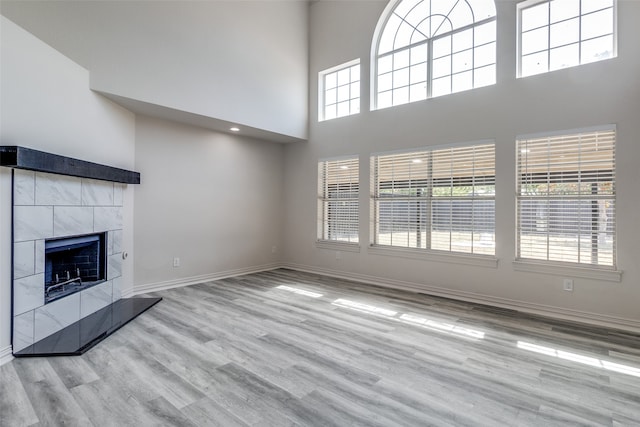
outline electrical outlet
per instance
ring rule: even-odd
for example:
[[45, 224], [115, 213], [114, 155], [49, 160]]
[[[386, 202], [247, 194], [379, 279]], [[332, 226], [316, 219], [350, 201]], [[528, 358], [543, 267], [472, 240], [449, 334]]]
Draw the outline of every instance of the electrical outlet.
[[566, 291], [573, 291], [573, 286], [574, 284], [572, 279], [564, 279], [563, 284], [563, 289]]
[[180, 259], [179, 257], [175, 257], [173, 260], [173, 265], [174, 269], [176, 267], [180, 267]]

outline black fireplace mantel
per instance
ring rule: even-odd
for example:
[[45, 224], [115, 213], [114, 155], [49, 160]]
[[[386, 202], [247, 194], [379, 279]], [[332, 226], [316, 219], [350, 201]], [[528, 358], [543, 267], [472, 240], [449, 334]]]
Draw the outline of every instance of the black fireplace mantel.
[[140, 184], [140, 173], [63, 156], [18, 146], [0, 146], [0, 166], [42, 172], [108, 181], [129, 184]]

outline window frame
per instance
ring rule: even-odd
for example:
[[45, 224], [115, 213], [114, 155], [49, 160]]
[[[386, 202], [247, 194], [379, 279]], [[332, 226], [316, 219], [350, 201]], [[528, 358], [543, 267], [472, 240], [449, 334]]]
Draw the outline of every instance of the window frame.
[[[345, 250], [351, 250], [347, 247], [359, 248], [360, 234], [360, 206], [359, 202], [360, 190], [360, 178], [359, 155], [327, 158], [318, 160], [317, 203], [317, 227], [316, 242], [318, 246], [336, 245], [345, 246]], [[345, 201], [355, 206], [351, 206], [345, 222], [347, 228], [355, 229], [355, 239], [342, 239], [332, 236], [331, 226], [332, 216], [330, 204], [338, 201]], [[349, 178], [341, 182], [348, 186], [343, 190], [336, 188], [335, 196], [331, 197], [329, 193], [329, 180], [341, 178], [330, 172], [345, 169], [350, 169]], [[354, 191], [355, 185], [355, 195], [348, 196]], [[335, 220], [340, 221], [339, 213]], [[341, 195], [346, 193], [347, 197]]]
[[[495, 190], [496, 154], [496, 145], [494, 140], [477, 141], [460, 143], [426, 147], [415, 149], [388, 152], [372, 153], [370, 159], [370, 250], [378, 254], [403, 256], [415, 258], [418, 253], [419, 258], [425, 255], [432, 259], [448, 262], [459, 262], [467, 264], [495, 267], [497, 266], [495, 238], [495, 207], [496, 195]], [[429, 163], [426, 167], [427, 194], [412, 198], [404, 197], [408, 203], [419, 201], [426, 203], [424, 247], [417, 247], [418, 240], [416, 236], [416, 245], [402, 245], [385, 244], [380, 241], [379, 223], [380, 201], [400, 200], [400, 199], [380, 197], [379, 192], [380, 183], [379, 176], [379, 158], [384, 157], [423, 156], [428, 159], [432, 159], [435, 153], [441, 153], [458, 148], [471, 150], [490, 145], [492, 154], [491, 163], [493, 174], [489, 176], [489, 181], [493, 187], [493, 194], [481, 196], [476, 193], [475, 188], [488, 184], [479, 179], [480, 175], [462, 176], [463, 180], [473, 182], [472, 196], [438, 196], [433, 194], [433, 189], [437, 187], [436, 181], [461, 179], [452, 170], [451, 177], [439, 178], [433, 178], [439, 172], [433, 168], [433, 164]], [[466, 252], [453, 250], [453, 223], [451, 224], [449, 250], [434, 248], [431, 236], [434, 224], [434, 220], [432, 208], [434, 202], [451, 201], [453, 206], [453, 200], [460, 201], [471, 201], [472, 205], [470, 224], [471, 224], [471, 250]], [[474, 251], [473, 241], [473, 235], [478, 233], [478, 228], [474, 228], [475, 219], [473, 215], [475, 202], [482, 201], [493, 202], [492, 231], [493, 249], [492, 253], [481, 253]], [[449, 187], [453, 189], [457, 186], [452, 183]]]
[[[617, 271], [617, 224], [616, 162], [617, 130], [615, 125], [605, 125], [592, 127], [516, 136], [515, 150], [515, 196], [516, 200], [515, 219], [515, 257], [514, 266], [521, 271], [531, 271], [532, 266], [542, 266], [539, 271], [554, 274], [562, 274], [563, 269], [570, 272], [575, 276], [586, 277], [598, 277], [604, 280], [620, 281], [620, 275]], [[547, 255], [546, 259], [522, 256], [522, 240], [523, 228], [521, 214], [522, 208], [521, 204], [522, 200], [542, 200], [538, 195], [530, 196], [521, 194], [520, 186], [522, 181], [522, 154], [526, 148], [521, 148], [521, 142], [550, 140], [556, 138], [568, 138], [579, 139], [597, 134], [613, 132], [612, 167], [610, 172], [611, 195], [602, 194], [586, 194], [552, 195], [550, 190], [547, 199], [551, 210], [551, 200], [575, 202], [592, 202], [596, 200], [612, 200], [613, 219], [612, 232], [611, 265], [580, 262], [580, 253], [578, 248], [578, 262], [549, 259], [550, 247], [548, 238], [547, 240]], [[580, 169], [576, 171], [567, 169], [557, 172], [558, 175], [575, 173], [580, 184], [584, 182], [593, 184], [594, 180], [582, 181], [582, 175], [589, 175], [589, 170]], [[568, 219], [567, 224], [575, 224], [575, 218], [564, 215], [557, 218]], [[583, 236], [581, 222], [577, 234], [579, 247]], [[591, 251], [593, 251], [594, 237], [599, 238], [592, 228], [591, 235]], [[558, 183], [550, 178], [551, 174], [547, 173], [549, 185]], [[592, 210], [592, 217], [599, 217], [600, 213], [596, 213]], [[603, 179], [594, 181], [598, 183], [607, 181]], [[551, 156], [547, 162], [550, 168]], [[559, 156], [571, 154], [565, 152]], [[594, 243], [598, 249], [600, 243]], [[586, 275], [580, 271], [589, 271]], [[577, 157], [583, 153], [578, 152]], [[547, 229], [549, 235], [552, 233]]]
[[[582, 62], [581, 46], [584, 41], [594, 40], [603, 36], [599, 36], [589, 39], [583, 40], [581, 33], [577, 42], [556, 46], [553, 48], [549, 45], [550, 41], [548, 40], [546, 49], [536, 53], [547, 52], [547, 70], [536, 73], [523, 75], [522, 68], [523, 51], [522, 44], [522, 14], [524, 10], [537, 6], [544, 3], [550, 3], [555, 0], [525, 0], [517, 3], [516, 20], [517, 29], [516, 32], [517, 41], [516, 46], [516, 78], [524, 78], [544, 74], [563, 69], [577, 67], [588, 64], [616, 58], [618, 53], [618, 24], [617, 22], [618, 0], [612, 0], [612, 12], [613, 16], [612, 29], [612, 47], [613, 51], [611, 57], [594, 61]], [[570, 66], [551, 69], [550, 55], [552, 50], [571, 45], [577, 43], [579, 51], [578, 63]], [[550, 28], [552, 24], [556, 24], [578, 18], [580, 22], [583, 16], [598, 12], [608, 8], [588, 12], [583, 15], [581, 7], [583, 0], [580, 0], [580, 10], [579, 15], [563, 19], [554, 23], [548, 22], [546, 27]], [[545, 28], [542, 26], [535, 29]]]
[[[360, 61], [360, 58], [358, 58], [344, 63], [319, 72], [318, 75], [318, 121], [321, 122], [359, 114], [361, 110], [361, 93], [362, 89], [361, 85], [362, 79], [362, 69]], [[326, 110], [327, 105], [326, 102], [327, 93], [326, 84], [326, 78], [330, 75], [347, 69], [351, 70], [351, 68], [359, 65], [358, 80], [352, 80], [350, 74], [350, 82], [342, 86], [349, 86], [349, 114], [338, 115], [336, 110], [336, 115], [332, 117], [327, 117]], [[358, 87], [358, 97], [351, 97], [352, 85], [357, 83]], [[358, 110], [354, 112], [351, 111], [351, 103], [357, 99]], [[336, 98], [336, 102], [332, 104], [337, 106], [338, 102]], [[337, 83], [336, 88], [339, 86]]]
[[[472, 71], [472, 78], [471, 87], [434, 96], [436, 97], [450, 95], [456, 93], [497, 84], [497, 12], [492, 16], [452, 30], [443, 34], [439, 34], [421, 41], [417, 42], [379, 54], [380, 43], [389, 20], [403, 0], [396, 0], [388, 3], [387, 7], [383, 11], [375, 29], [370, 57], [370, 107], [371, 111], [393, 107], [434, 98], [433, 93], [433, 51], [432, 47], [434, 42], [445, 37], [449, 36], [493, 22], [496, 22], [496, 33], [492, 41], [476, 46], [473, 40], [471, 48], [465, 49], [455, 52], [450, 52], [449, 56], [453, 59], [454, 54], [470, 51], [472, 60], [471, 68], [458, 73], [451, 72], [448, 76], [451, 78], [455, 75], [468, 71]], [[429, 47], [427, 48], [426, 73], [426, 97], [411, 101], [410, 93], [407, 102], [393, 105], [393, 101], [388, 106], [380, 107], [379, 97], [378, 58], [417, 47], [425, 44]], [[480, 67], [474, 67], [474, 53], [476, 49], [492, 43], [494, 44], [494, 62]], [[477, 69], [494, 66], [494, 76], [493, 83], [475, 87], [474, 76]], [[389, 74], [393, 75], [396, 70], [392, 69]], [[393, 95], [393, 87], [389, 90]], [[450, 87], [454, 86], [451, 80]], [[407, 87], [411, 86], [410, 80]], [[410, 64], [408, 68], [414, 66]]]

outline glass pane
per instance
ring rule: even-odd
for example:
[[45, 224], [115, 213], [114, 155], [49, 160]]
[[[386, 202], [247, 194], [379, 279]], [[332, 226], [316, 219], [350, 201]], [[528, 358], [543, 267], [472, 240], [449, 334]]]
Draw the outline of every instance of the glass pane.
[[544, 27], [539, 29], [530, 31], [522, 34], [521, 54], [526, 55], [530, 53], [538, 52], [543, 50], [548, 49], [548, 27]]
[[521, 31], [526, 31], [530, 30], [534, 28], [538, 28], [549, 24], [549, 6], [548, 2], [544, 2], [544, 3], [531, 7], [521, 10]]
[[576, 44], [550, 50], [550, 65], [549, 69], [552, 70], [574, 66], [579, 64], [579, 46], [576, 42]]
[[392, 106], [392, 93], [389, 89], [389, 91], [383, 92], [379, 92], [377, 98], [377, 108], [379, 109], [386, 108]]
[[451, 53], [452, 46], [451, 48], [452, 39], [451, 36], [446, 36], [433, 41], [433, 57], [437, 58], [448, 55]]
[[409, 65], [409, 50], [404, 50], [402, 51], [394, 54], [393, 57], [393, 66], [394, 70], [397, 70], [401, 68], [408, 67]]
[[543, 73], [548, 71], [548, 54], [547, 50], [542, 52], [522, 57], [521, 68], [521, 73], [522, 77], [536, 74]]
[[490, 66], [479, 68], [474, 71], [474, 86], [475, 88], [496, 84], [496, 65], [490, 65]]
[[355, 98], [350, 101], [350, 114], [356, 114], [360, 112], [360, 100], [359, 98]]
[[332, 104], [336, 102], [336, 89], [329, 89], [331, 90], [327, 90], [325, 94], [325, 104]]
[[413, 84], [426, 81], [427, 79], [427, 67], [425, 63], [421, 64], [415, 65], [410, 68], [410, 83]]
[[550, 4], [550, 22], [552, 23], [580, 16], [580, 0], [562, 0], [560, 1], [552, 1]]
[[433, 84], [432, 91], [432, 97], [435, 97], [451, 93], [451, 77], [447, 76], [438, 79], [434, 79], [432, 83]]
[[397, 88], [409, 85], [409, 70], [410, 69], [407, 68], [393, 72], [393, 88]]
[[453, 52], [459, 52], [463, 50], [471, 48], [473, 45], [473, 31], [474, 30], [470, 29], [453, 35]]
[[413, 33], [414, 29], [412, 26], [403, 21], [399, 28], [395, 38], [394, 45], [394, 49], [398, 49], [407, 46], [411, 44], [411, 37]]
[[496, 48], [495, 43], [490, 43], [474, 49], [474, 67], [481, 67], [487, 65], [496, 63]]
[[380, 75], [378, 78], [378, 88], [377, 88], [379, 92], [390, 90], [392, 87], [392, 73], [385, 73], [387, 74]]
[[355, 82], [360, 80], [360, 64], [350, 67], [350, 70], [351, 82]]
[[468, 90], [473, 87], [473, 73], [470, 71], [458, 74], [454, 74], [452, 77], [452, 92], [458, 92]]
[[409, 92], [408, 87], [404, 87], [402, 88], [393, 90], [393, 105], [399, 105], [404, 104], [409, 102]]
[[336, 117], [336, 105], [334, 104], [330, 105], [327, 105], [325, 108], [325, 117], [323, 117], [327, 120], [332, 119]]
[[427, 97], [427, 88], [426, 83], [421, 83], [417, 84], [411, 85], [410, 90], [410, 102], [413, 102], [426, 99]]
[[337, 72], [338, 78], [337, 76], [338, 84], [339, 85], [344, 85], [350, 83], [350, 71], [348, 67]]
[[337, 73], [330, 73], [325, 76], [325, 89], [328, 89], [335, 88], [337, 83]]
[[338, 102], [344, 101], [349, 99], [349, 89], [350, 85], [345, 85], [347, 86], [341, 86], [338, 88], [337, 99]]
[[552, 48], [569, 44], [578, 42], [580, 32], [579, 21], [578, 17], [570, 20], [561, 22], [550, 26], [550, 47]]
[[433, 63], [433, 77], [434, 79], [451, 74], [451, 59], [450, 55], [442, 58], [434, 60]]
[[496, 16], [495, 4], [494, 0], [467, 0], [474, 13], [475, 23], [490, 17]]
[[395, 37], [396, 31], [398, 27], [402, 22], [400, 18], [393, 13], [389, 18], [387, 22], [379, 43], [378, 50], [378, 54], [383, 54], [389, 52], [393, 50], [393, 44]]
[[475, 47], [486, 43], [492, 42], [496, 40], [496, 23], [497, 22], [493, 21], [474, 28], [474, 41]]
[[598, 61], [614, 57], [613, 56], [613, 36], [606, 36], [594, 39], [582, 43], [581, 50], [581, 63], [586, 63]]
[[415, 47], [410, 50], [410, 61], [411, 65], [427, 62], [428, 56], [428, 44], [425, 44]]
[[350, 97], [352, 98], [356, 98], [360, 97], [360, 82], [355, 82], [350, 85]]
[[613, 7], [613, 0], [582, 0], [582, 13], [584, 14], [609, 7]]
[[468, 4], [462, 1], [456, 2], [454, 7], [448, 15], [448, 19], [452, 22], [453, 28], [461, 28], [474, 23], [473, 13]]
[[348, 115], [349, 115], [350, 107], [350, 102], [348, 101], [344, 101], [346, 102], [341, 102], [337, 104], [337, 117], [342, 117]]
[[457, 53], [452, 55], [452, 73], [468, 70], [472, 68], [472, 50], [468, 50], [463, 52]]
[[388, 72], [392, 70], [392, 59], [393, 59], [392, 55], [386, 55], [388, 56], [380, 57], [378, 60], [378, 74], [382, 74]]
[[593, 13], [588, 15], [583, 15], [581, 26], [581, 36], [583, 40], [613, 33], [613, 9], [607, 9], [600, 12]]

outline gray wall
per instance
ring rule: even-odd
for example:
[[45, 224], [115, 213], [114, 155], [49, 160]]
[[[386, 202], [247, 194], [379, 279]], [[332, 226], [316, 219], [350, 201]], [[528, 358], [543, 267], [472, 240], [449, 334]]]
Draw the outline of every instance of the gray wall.
[[[310, 136], [308, 144], [297, 144], [286, 147], [285, 203], [285, 259], [290, 265], [311, 270], [431, 291], [562, 316], [572, 315], [639, 328], [640, 268], [640, 228], [635, 224], [640, 204], [636, 185], [640, 180], [640, 145], [637, 140], [640, 133], [640, 59], [636, 42], [640, 36], [640, 1], [618, 0], [619, 47], [616, 59], [516, 80], [516, 1], [497, 1], [498, 23], [498, 62], [497, 85], [377, 111], [369, 111], [369, 65], [373, 32], [386, 2], [369, 1], [313, 2], [310, 8]], [[515, 251], [515, 137], [521, 134], [579, 128], [612, 123], [617, 125], [618, 267], [624, 272], [620, 282], [575, 277], [575, 292], [562, 291], [563, 278], [575, 276], [570, 270], [546, 274], [515, 271], [513, 263]], [[376, 152], [478, 140], [491, 139], [496, 140], [496, 224], [497, 268], [479, 267], [461, 264], [374, 254], [369, 249], [369, 155]], [[338, 260], [334, 251], [316, 247], [316, 176], [314, 172], [318, 159], [349, 154], [360, 155], [361, 164], [360, 253], [342, 252]], [[317, 122], [317, 72], [355, 58], [360, 58], [362, 65], [362, 112], [358, 115], [322, 122]]]
[[12, 1], [2, 0], [2, 14], [22, 26], [90, 71], [91, 89], [200, 116], [222, 120], [297, 138], [307, 138], [308, 83], [307, 28], [308, 5], [306, 1], [88, 1]]
[[[138, 290], [180, 282], [204, 280], [221, 275], [230, 274], [272, 266], [278, 260], [281, 247], [281, 214], [283, 194], [283, 145], [247, 139], [156, 119], [138, 116], [136, 120], [136, 170], [141, 171], [142, 181], [135, 194], [135, 245], [136, 249], [135, 284]], [[174, 257], [180, 257], [180, 267], [173, 268]]]

